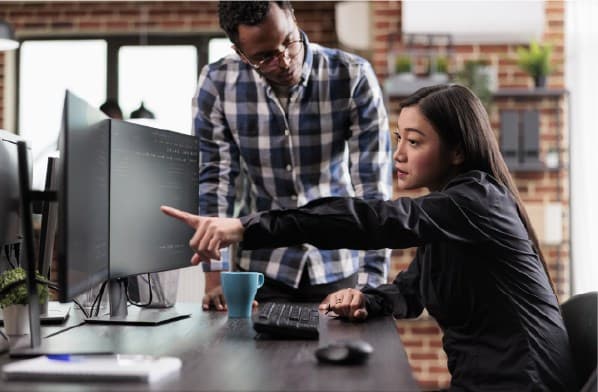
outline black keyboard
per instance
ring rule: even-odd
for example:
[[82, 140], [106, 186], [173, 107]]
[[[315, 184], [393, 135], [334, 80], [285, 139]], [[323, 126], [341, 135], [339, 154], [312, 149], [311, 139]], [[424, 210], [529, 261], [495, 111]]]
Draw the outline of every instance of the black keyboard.
[[267, 302], [261, 304], [258, 313], [253, 316], [253, 324], [254, 328], [257, 332], [264, 333], [281, 337], [303, 339], [318, 339], [319, 335], [318, 329], [319, 319], [318, 304], [302, 304], [286, 302]]

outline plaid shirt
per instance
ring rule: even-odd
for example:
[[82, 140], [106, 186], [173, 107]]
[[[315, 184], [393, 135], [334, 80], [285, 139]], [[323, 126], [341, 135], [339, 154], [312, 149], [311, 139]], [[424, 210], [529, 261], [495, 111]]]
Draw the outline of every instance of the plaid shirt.
[[[388, 120], [381, 91], [371, 65], [363, 59], [339, 50], [326, 48], [308, 42], [306, 35], [302, 33], [305, 44], [305, 56], [301, 82], [291, 88], [287, 110], [283, 109], [272, 88], [263, 77], [233, 54], [203, 68], [199, 80], [199, 87], [193, 101], [194, 130], [199, 142], [199, 214], [209, 216], [235, 216], [241, 199], [246, 201], [240, 214], [263, 210], [294, 208], [318, 198], [329, 196], [350, 196], [389, 199], [391, 195], [391, 175], [392, 165]], [[390, 251], [319, 250], [308, 244], [285, 248], [249, 250], [238, 249], [237, 262], [242, 269], [261, 272], [271, 278], [297, 288], [306, 262], [311, 284], [331, 283], [360, 271], [357, 283], [375, 286], [386, 283]], [[204, 271], [229, 269], [228, 253], [221, 260], [203, 264]], [[239, 189], [247, 189], [246, 197], [239, 198]], [[239, 185], [240, 178], [246, 183], [244, 187]]]

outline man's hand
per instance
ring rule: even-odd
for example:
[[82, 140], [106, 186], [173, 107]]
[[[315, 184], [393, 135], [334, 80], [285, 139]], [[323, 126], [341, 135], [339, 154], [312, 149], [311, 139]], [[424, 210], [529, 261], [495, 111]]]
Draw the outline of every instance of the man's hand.
[[204, 272], [205, 280], [205, 292], [204, 296], [202, 300], [202, 306], [203, 310], [215, 309], [221, 311], [227, 310], [226, 302], [223, 294], [221, 285], [220, 276], [220, 271], [213, 271], [209, 272]]
[[185, 223], [196, 230], [189, 242], [189, 246], [196, 252], [191, 259], [191, 263], [195, 265], [202, 261], [208, 262], [212, 259], [221, 259], [220, 249], [226, 247], [230, 244], [240, 242], [243, 238], [244, 229], [239, 219], [233, 218], [204, 217], [192, 214], [167, 206], [160, 206], [162, 212]]
[[[219, 311], [223, 311], [227, 310], [227, 304], [222, 290], [220, 278], [220, 271], [204, 272], [205, 280], [205, 293], [202, 302], [202, 306], [203, 310], [215, 309]], [[254, 308], [258, 306], [258, 302], [254, 300], [253, 305]]]
[[338, 315], [353, 320], [365, 320], [368, 315], [365, 304], [365, 297], [361, 291], [349, 288], [340, 290], [328, 295], [320, 305], [318, 309], [325, 311], [332, 311]]

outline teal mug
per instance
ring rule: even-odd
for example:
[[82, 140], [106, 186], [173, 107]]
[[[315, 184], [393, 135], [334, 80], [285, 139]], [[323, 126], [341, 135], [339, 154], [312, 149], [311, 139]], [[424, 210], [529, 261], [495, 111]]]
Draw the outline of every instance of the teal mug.
[[223, 292], [227, 305], [229, 318], [247, 318], [251, 317], [252, 307], [253, 301], [258, 290], [264, 283], [264, 274], [257, 272], [221, 272], [221, 283]]

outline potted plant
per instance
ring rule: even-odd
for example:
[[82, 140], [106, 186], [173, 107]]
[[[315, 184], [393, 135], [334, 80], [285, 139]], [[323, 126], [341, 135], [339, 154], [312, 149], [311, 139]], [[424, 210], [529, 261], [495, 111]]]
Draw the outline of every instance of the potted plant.
[[490, 74], [486, 70], [490, 67], [482, 60], [467, 60], [464, 64], [462, 69], [456, 74], [456, 81], [470, 88], [480, 99], [488, 112], [492, 102], [492, 82]]
[[521, 47], [517, 48], [517, 63], [521, 69], [533, 78], [535, 87], [544, 87], [546, 83], [546, 77], [552, 70], [550, 64], [550, 60], [552, 52], [552, 46], [548, 44], [540, 44], [536, 41], [532, 41], [528, 48]]
[[437, 73], [441, 73], [448, 74], [448, 58], [444, 56], [437, 56], [434, 61], [435, 67], [435, 72]]
[[397, 74], [407, 73], [411, 73], [412, 69], [412, 62], [410, 56], [406, 55], [399, 55], [395, 60], [395, 67], [394, 69]]
[[439, 55], [441, 56], [435, 56], [431, 62], [431, 70], [430, 75], [431, 81], [435, 83], [435, 84], [446, 83], [449, 81], [448, 68], [448, 57]]
[[[13, 269], [9, 269], [0, 274], [0, 307], [3, 311], [4, 324], [5, 330], [8, 335], [22, 335], [29, 334], [29, 313], [28, 294], [26, 284], [26, 273], [23, 268], [18, 267]], [[48, 290], [45, 279], [39, 274], [36, 274], [37, 289], [41, 305], [46, 302], [48, 295]]]

